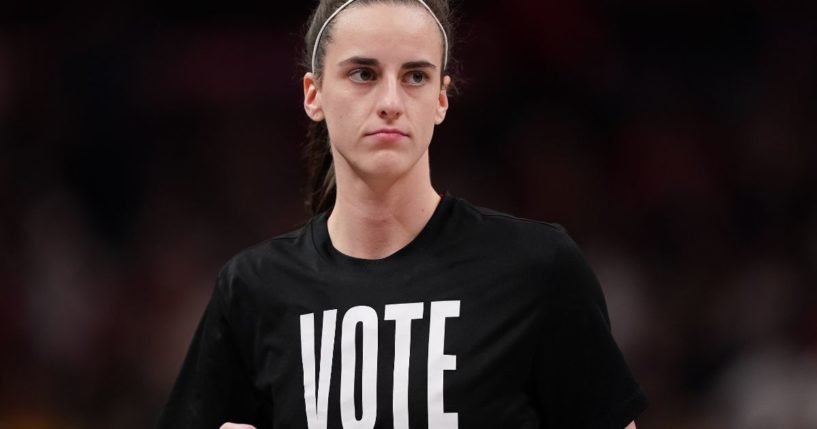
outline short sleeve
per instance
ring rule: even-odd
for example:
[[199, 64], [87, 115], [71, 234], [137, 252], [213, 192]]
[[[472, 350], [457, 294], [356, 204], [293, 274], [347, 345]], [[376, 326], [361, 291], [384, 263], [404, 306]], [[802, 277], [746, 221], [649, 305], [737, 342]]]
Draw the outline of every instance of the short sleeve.
[[241, 355], [239, 347], [228, 320], [226, 309], [229, 308], [225, 298], [224, 288], [229, 286], [222, 271], [192, 340], [181, 369], [169, 398], [160, 415], [158, 427], [171, 429], [188, 428], [216, 429], [226, 422], [252, 424], [259, 428], [267, 427], [264, 417], [262, 400], [254, 387]]
[[544, 428], [623, 429], [647, 407], [646, 398], [633, 376], [612, 336], [605, 299], [597, 278], [574, 242], [562, 230], [548, 275], [547, 293], [544, 302], [540, 341], [534, 361], [534, 390]]

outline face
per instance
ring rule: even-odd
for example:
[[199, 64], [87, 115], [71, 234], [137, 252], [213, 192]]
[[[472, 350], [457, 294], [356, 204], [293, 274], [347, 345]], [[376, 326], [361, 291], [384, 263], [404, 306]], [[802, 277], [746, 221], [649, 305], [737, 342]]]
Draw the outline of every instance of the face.
[[450, 80], [447, 76], [441, 83], [443, 48], [442, 35], [433, 17], [421, 6], [376, 3], [349, 7], [336, 16], [332, 23], [331, 40], [326, 44], [323, 74], [318, 82], [310, 72], [304, 76], [305, 110], [313, 121], [325, 120], [330, 138], [336, 174], [340, 183], [344, 174], [353, 175], [364, 180], [393, 180], [418, 168], [427, 168], [428, 158], [427, 153], [435, 125], [443, 121], [449, 103], [445, 90]]

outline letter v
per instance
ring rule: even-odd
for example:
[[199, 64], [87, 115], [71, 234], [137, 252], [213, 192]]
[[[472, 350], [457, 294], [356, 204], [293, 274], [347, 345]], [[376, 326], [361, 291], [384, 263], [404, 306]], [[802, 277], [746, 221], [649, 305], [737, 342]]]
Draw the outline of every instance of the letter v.
[[327, 429], [327, 419], [328, 396], [331, 377], [337, 310], [324, 310], [321, 342], [320, 365], [318, 376], [317, 391], [316, 397], [315, 340], [314, 329], [314, 313], [300, 315], [302, 363], [303, 365], [305, 409], [309, 429]]

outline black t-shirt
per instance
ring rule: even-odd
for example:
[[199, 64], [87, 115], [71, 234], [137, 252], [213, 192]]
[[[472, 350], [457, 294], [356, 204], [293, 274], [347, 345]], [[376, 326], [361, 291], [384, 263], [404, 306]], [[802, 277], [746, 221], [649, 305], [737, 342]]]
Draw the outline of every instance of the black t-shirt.
[[647, 404], [612, 337], [603, 293], [594, 275], [574, 242], [559, 225], [527, 220], [477, 207], [446, 192], [426, 226], [413, 241], [392, 255], [378, 260], [357, 259], [340, 253], [331, 245], [324, 212], [301, 228], [241, 251], [224, 266], [160, 421], [159, 428], [217, 428], [224, 422], [248, 423], [261, 428], [402, 428], [598, 428], [623, 429]]

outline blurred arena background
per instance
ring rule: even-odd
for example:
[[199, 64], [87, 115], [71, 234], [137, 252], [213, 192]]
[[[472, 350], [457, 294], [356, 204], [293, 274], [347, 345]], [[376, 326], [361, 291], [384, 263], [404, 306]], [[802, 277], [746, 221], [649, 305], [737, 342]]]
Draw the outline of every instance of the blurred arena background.
[[[469, 0], [458, 2], [462, 21], [454, 54], [460, 61], [462, 83], [445, 124], [438, 129], [431, 150], [433, 183], [476, 204], [565, 225], [584, 250], [603, 283], [616, 337], [651, 402], [639, 428], [812, 429], [817, 427], [817, 22], [817, 2], [654, 0], [595, 1]], [[301, 106], [300, 33], [313, 1], [157, 2], [84, 0], [0, 5], [0, 428], [151, 428], [172, 384], [221, 264], [239, 249], [298, 226], [308, 218], [303, 208], [305, 175], [300, 155], [307, 121]]]

